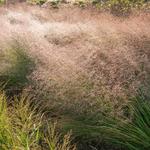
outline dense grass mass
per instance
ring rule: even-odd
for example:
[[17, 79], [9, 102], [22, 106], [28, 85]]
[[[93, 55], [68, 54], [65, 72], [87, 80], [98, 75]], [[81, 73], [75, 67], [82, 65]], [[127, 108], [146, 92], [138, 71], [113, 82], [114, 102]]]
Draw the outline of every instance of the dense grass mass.
[[125, 148], [133, 150], [148, 150], [150, 147], [150, 135], [149, 131], [150, 115], [150, 104], [148, 101], [144, 101], [143, 99], [138, 98], [131, 106], [133, 113], [133, 117], [131, 122], [120, 121], [113, 119], [109, 118], [105, 120], [104, 125], [103, 127], [102, 125], [102, 130], [105, 131], [106, 136], [105, 134], [107, 140], [109, 140], [109, 141], [120, 145], [120, 144], [124, 146]]
[[[16, 98], [14, 100], [13, 107], [7, 107], [5, 94], [1, 91], [1, 96], [0, 94], [1, 99], [0, 104], [1, 102], [1, 112], [0, 119], [2, 123], [1, 125], [0, 134], [1, 140], [0, 144], [0, 148], [3, 150], [8, 149], [29, 149], [33, 147], [37, 148], [36, 147], [38, 146], [39, 134], [39, 129], [41, 125], [41, 120], [40, 122], [41, 117], [34, 113], [35, 110], [30, 108], [29, 104], [31, 103], [27, 102], [26, 98], [24, 97], [21, 98], [20, 101]], [[11, 114], [8, 112], [11, 111]]]
[[[7, 99], [5, 93], [2, 91], [0, 91], [0, 149], [3, 150], [31, 150], [29, 149], [38, 150], [42, 150], [42, 147], [45, 147], [45, 149], [54, 150], [76, 150], [75, 146], [71, 144], [71, 133], [66, 134], [63, 139], [63, 141], [60, 140], [60, 135], [56, 130], [56, 124], [53, 125], [48, 122], [42, 121], [43, 119], [43, 115], [38, 108], [38, 111], [37, 110], [38, 107], [36, 105], [30, 98], [26, 96], [22, 96], [18, 98], [14, 97], [13, 102], [13, 104], [9, 106], [7, 104]], [[43, 132], [43, 129], [48, 131]]]
[[1, 6], [0, 9], [0, 77], [0, 150], [150, 150], [150, 104], [149, 100], [150, 96], [150, 52], [150, 25], [149, 2], [141, 0], [114, 0], [100, 1], [96, 0], [92, 1], [70, 0], [57, 1], [37, 0], [27, 0], [22, 3], [14, 1], [0, 1]]
[[[80, 121], [73, 126], [68, 127], [70, 128], [74, 128], [74, 130], [77, 134], [79, 136], [87, 136], [87, 138], [93, 137], [93, 139], [96, 139], [100, 141], [103, 139], [106, 143], [106, 140], [108, 143], [124, 149], [139, 150], [147, 150], [150, 148], [150, 144], [149, 140], [150, 138], [149, 129], [150, 105], [149, 101], [147, 101], [140, 97], [134, 100], [129, 104], [130, 110], [131, 119], [129, 119], [129, 115], [125, 120], [125, 118], [122, 120], [115, 118], [111, 116], [105, 116], [101, 115], [101, 119], [92, 121], [91, 123], [91, 120], [87, 121]], [[85, 127], [85, 129], [82, 128]]]
[[22, 89], [28, 81], [27, 75], [28, 76], [29, 72], [30, 73], [32, 68], [34, 64], [32, 60], [26, 53], [25, 46], [23, 46], [16, 42], [14, 42], [9, 48], [3, 49], [1, 50], [0, 57], [1, 58], [0, 62], [2, 66], [1, 65], [0, 74], [0, 79], [1, 83], [5, 84], [5, 86], [4, 88], [10, 93], [14, 93], [22, 90]]

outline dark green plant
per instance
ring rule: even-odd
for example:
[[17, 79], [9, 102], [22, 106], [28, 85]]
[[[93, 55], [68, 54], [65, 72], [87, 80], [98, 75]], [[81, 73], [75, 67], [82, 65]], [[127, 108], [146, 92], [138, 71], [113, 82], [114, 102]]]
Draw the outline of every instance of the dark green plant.
[[106, 140], [109, 140], [110, 142], [118, 144], [123, 146], [131, 150], [149, 150], [150, 148], [150, 102], [146, 101], [142, 99], [138, 98], [139, 99], [136, 99], [134, 103], [131, 104], [131, 106], [133, 113], [133, 118], [130, 122], [126, 121], [121, 121], [111, 118], [105, 118], [104, 124], [101, 128], [101, 132], [103, 130], [104, 135], [105, 133]]
[[82, 138], [87, 139], [88, 142], [94, 140], [98, 141], [99, 138], [99, 142], [104, 141], [107, 143], [114, 145], [114, 147], [120, 147], [131, 150], [149, 150], [150, 148], [150, 102], [143, 99], [143, 98], [139, 97], [134, 100], [127, 106], [130, 113], [130, 118], [129, 120], [126, 116], [123, 120], [123, 118], [118, 118], [106, 115], [101, 114], [101, 118], [98, 119], [100, 120], [96, 120], [92, 119], [88, 120], [83, 119], [72, 123], [72, 126], [71, 124], [66, 126], [66, 129], [71, 128], [73, 129], [73, 133], [79, 138]]
[[2, 66], [0, 70], [0, 82], [6, 83], [5, 88], [8, 92], [14, 92], [22, 89], [28, 81], [28, 75], [31, 71], [34, 64], [31, 58], [27, 55], [25, 46], [23, 46], [20, 44], [16, 42], [9, 47], [11, 48], [8, 48], [2, 51], [0, 55], [1, 61], [0, 59], [0, 64], [1, 62]]
[[58, 8], [58, 6], [60, 2], [60, 0], [52, 0], [51, 2], [51, 6], [54, 8]]

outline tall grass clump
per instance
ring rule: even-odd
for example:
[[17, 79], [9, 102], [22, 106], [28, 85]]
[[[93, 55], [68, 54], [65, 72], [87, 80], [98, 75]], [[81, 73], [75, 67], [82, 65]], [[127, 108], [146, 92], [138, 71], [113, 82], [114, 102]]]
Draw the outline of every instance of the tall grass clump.
[[0, 61], [1, 65], [0, 74], [0, 82], [8, 83], [5, 85], [5, 89], [10, 92], [14, 92], [14, 93], [19, 90], [23, 90], [22, 89], [26, 84], [28, 81], [28, 77], [27, 77], [30, 72], [32, 68], [34, 63], [33, 62], [31, 58], [27, 55], [26, 51], [26, 47], [17, 42], [11, 44], [9, 48], [3, 49], [1, 50], [0, 57], [1, 58]]
[[13, 143], [12, 140], [12, 130], [9, 117], [8, 118], [8, 113], [6, 101], [6, 97], [4, 92], [0, 91], [0, 149], [3, 150], [9, 149], [11, 148]]
[[18, 145], [16, 146], [19, 147], [22, 149], [29, 150], [35, 148], [33, 149], [38, 149], [40, 148], [39, 143], [41, 134], [40, 133], [40, 129], [42, 125], [42, 118], [43, 114], [38, 111], [37, 113], [37, 104], [33, 103], [31, 99], [25, 96], [21, 96], [20, 99], [16, 98], [14, 98], [14, 101], [12, 105], [13, 106], [12, 110], [13, 114], [10, 117], [14, 119], [11, 121], [11, 125], [12, 123], [15, 139], [17, 141], [13, 142]]
[[34, 148], [38, 148], [39, 147], [38, 143], [40, 135], [39, 134], [39, 130], [41, 126], [41, 119], [42, 115], [37, 115], [40, 113], [36, 113], [35, 108], [31, 108], [31, 107], [30, 103], [28, 99], [24, 97], [22, 97], [19, 99], [16, 98], [15, 103], [11, 106], [7, 106], [6, 97], [6, 96], [2, 91], [0, 94], [0, 149], [3, 150], [13, 149], [16, 150], [22, 149], [23, 150], [29, 150], [34, 147]]
[[149, 150], [150, 148], [150, 102], [140, 97], [139, 97], [129, 102], [129, 103], [126, 109], [127, 109], [128, 113], [124, 114], [124, 118], [118, 118], [118, 117], [105, 114], [100, 114], [101, 118], [95, 119], [80, 120], [75, 122], [71, 122], [73, 123], [65, 126], [66, 129], [71, 128], [76, 136], [78, 138], [82, 140], [80, 141], [87, 141], [86, 145], [89, 143], [100, 143], [95, 147], [98, 148], [105, 144], [114, 148], [121, 148], [131, 150]]
[[56, 126], [57, 124], [55, 123], [51, 125], [48, 125], [48, 131], [46, 135], [45, 140], [48, 145], [48, 149], [51, 150], [76, 150], [76, 147], [73, 143], [72, 145], [71, 136], [71, 132], [68, 132], [66, 135], [62, 136], [57, 130]]
[[71, 142], [71, 134], [69, 133], [63, 136], [57, 131], [56, 130], [56, 124], [52, 125], [52, 123], [48, 123], [46, 124], [47, 121], [45, 121], [43, 116], [42, 109], [40, 109], [39, 105], [35, 104], [35, 103], [29, 96], [25, 96], [23, 95], [19, 97], [19, 96], [13, 98], [11, 103], [8, 106], [7, 102], [8, 100], [4, 92], [0, 91], [0, 149], [3, 150], [42, 150], [44, 147], [44, 150], [74, 150], [77, 148]]
[[131, 150], [146, 150], [150, 149], [150, 102], [148, 101], [146, 101], [140, 98], [137, 98], [131, 105], [131, 109], [133, 112], [133, 116], [131, 121], [121, 121], [111, 118], [105, 118], [104, 125], [100, 128], [102, 129], [104, 134], [105, 134], [106, 140], [107, 140], [118, 145], [121, 145]]

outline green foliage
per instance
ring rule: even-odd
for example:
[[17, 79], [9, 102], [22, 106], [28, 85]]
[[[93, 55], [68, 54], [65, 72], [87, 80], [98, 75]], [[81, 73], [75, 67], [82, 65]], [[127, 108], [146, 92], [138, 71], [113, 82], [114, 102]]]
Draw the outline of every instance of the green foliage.
[[0, 5], [5, 3], [5, 0], [0, 0]]
[[143, 4], [145, 2], [142, 0], [109, 0], [107, 4], [111, 11], [113, 13], [117, 15], [121, 15], [130, 13], [131, 9], [131, 8], [139, 6]]
[[[48, 1], [46, 0], [27, 0], [27, 2], [33, 4], [42, 5]], [[60, 3], [60, 0], [53, 0], [49, 1], [49, 4], [54, 8], [58, 8], [58, 4]]]
[[95, 141], [99, 142], [101, 144], [102, 141], [110, 144], [114, 147], [122, 147], [126, 149], [126, 148], [130, 150], [149, 150], [150, 148], [150, 102], [145, 100], [141, 97], [137, 97], [139, 98], [134, 99], [126, 106], [128, 110], [128, 114], [123, 114], [127, 116], [123, 118], [119, 118], [115, 116], [106, 114], [102, 112], [98, 113], [101, 114], [98, 118], [95, 116], [87, 118], [86, 116], [82, 117], [82, 118], [75, 121], [75, 120], [68, 124], [64, 126], [66, 130], [71, 129], [73, 130], [74, 135], [82, 141], [86, 141], [90, 143], [90, 142]]
[[51, 6], [54, 8], [58, 8], [58, 4], [60, 3], [60, 0], [52, 0], [51, 2]]
[[85, 2], [81, 0], [79, 0], [78, 2], [77, 0], [77, 5], [81, 7], [82, 8], [84, 8], [86, 6], [86, 2]]
[[84, 8], [87, 6], [88, 2], [89, 1], [83, 0], [75, 0], [73, 4], [79, 6], [79, 7]]
[[121, 121], [111, 118], [106, 118], [104, 124], [101, 128], [101, 129], [105, 135], [107, 140], [110, 142], [116, 143], [117, 144], [122, 145], [127, 148], [131, 150], [146, 150], [150, 149], [150, 103], [141, 99], [138, 98], [135, 102], [131, 104], [131, 107], [133, 111], [133, 118], [131, 122]]
[[95, 5], [99, 3], [99, 1], [97, 0], [92, 0], [92, 4]]
[[[15, 98], [16, 100], [15, 99], [16, 102], [11, 107], [7, 107], [6, 101], [6, 97], [4, 93], [2, 91], [0, 94], [0, 149], [3, 150], [13, 149], [18, 150], [20, 149], [25, 150], [30, 150], [30, 148], [35, 147], [35, 148], [39, 147], [38, 143], [39, 139], [39, 130], [41, 126], [41, 119], [42, 115], [39, 115], [35, 113], [35, 107], [33, 108], [32, 109], [28, 98], [24, 97], [22, 97], [19, 99]], [[11, 112], [11, 113], [8, 112], [12, 111]]]
[[36, 0], [36, 4], [42, 5], [43, 4], [48, 0]]
[[71, 144], [71, 133], [66, 134], [65, 136], [61, 137], [61, 134], [58, 133], [58, 131], [56, 131], [56, 123], [52, 124], [54, 125], [48, 125], [48, 133], [45, 139], [45, 140], [48, 145], [49, 150], [76, 150], [76, 146]]
[[130, 12], [131, 8], [131, 5], [130, 0], [111, 0], [108, 2], [108, 6], [110, 7], [112, 13], [117, 14], [115, 15], [120, 15], [125, 14], [129, 12]]
[[20, 44], [15, 42], [15, 43], [10, 46], [10, 48], [5, 49], [1, 52], [0, 57], [0, 62], [2, 65], [1, 69], [0, 70], [0, 81], [3, 82], [7, 83], [5, 87], [8, 91], [13, 92], [13, 90], [15, 91], [20, 90], [23, 88], [28, 81], [27, 75], [30, 73], [31, 69], [32, 68], [34, 64], [30, 57], [26, 54], [26, 51], [24, 46], [20, 45]]
[[[76, 148], [75, 146], [71, 144], [71, 134], [69, 133], [62, 137], [56, 130], [56, 124], [46, 126], [44, 125], [43, 116], [39, 108], [39, 105], [35, 104], [29, 96], [23, 96], [23, 95], [18, 98], [16, 97], [13, 98], [13, 102], [8, 107], [7, 105], [7, 101], [8, 101], [4, 92], [0, 91], [0, 150], [42, 150], [43, 145], [45, 147], [45, 150], [75, 150]], [[43, 131], [42, 128], [46, 129], [47, 127], [48, 131]], [[43, 141], [43, 144], [41, 142], [39, 141]]]
[[0, 91], [0, 149], [2, 150], [6, 150], [11, 148], [13, 144], [12, 137], [12, 129], [10, 123], [10, 118], [8, 116], [8, 112], [7, 108], [6, 99], [5, 93]]
[[27, 0], [27, 2], [33, 4], [42, 5], [48, 0]]
[[115, 14], [116, 16], [125, 15], [129, 14], [131, 12], [132, 8], [137, 8], [135, 7], [142, 8], [144, 5], [144, 0], [111, 0], [105, 1], [93, 0], [92, 3], [94, 6], [95, 4], [97, 8], [110, 10], [112, 14]]
[[11, 123], [13, 127], [13, 134], [15, 137], [15, 147], [17, 142], [18, 144], [16, 145], [22, 149], [29, 150], [32, 148], [36, 148], [35, 149], [39, 148], [38, 141], [39, 143], [40, 137], [40, 128], [42, 125], [42, 115], [39, 111], [37, 114], [37, 105], [33, 104], [32, 100], [29, 98], [25, 96], [21, 96], [19, 99], [15, 97], [12, 106], [12, 115], [10, 115], [11, 119], [13, 118], [13, 121], [12, 119]]

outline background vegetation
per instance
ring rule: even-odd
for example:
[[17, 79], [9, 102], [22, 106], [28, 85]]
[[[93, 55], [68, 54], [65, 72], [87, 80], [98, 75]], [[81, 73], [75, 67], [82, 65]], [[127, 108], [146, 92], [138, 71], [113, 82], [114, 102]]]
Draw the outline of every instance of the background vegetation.
[[[37, 16], [28, 17], [25, 27], [31, 24], [33, 27], [29, 31], [22, 28], [20, 36], [22, 36], [22, 30], [24, 37], [26, 32], [28, 33], [26, 45], [20, 39], [15, 40], [11, 42], [5, 41], [7, 46], [0, 46], [0, 128], [0, 150], [91, 150], [150, 150], [150, 111], [149, 92], [149, 87], [144, 84], [144, 82], [149, 83], [149, 53], [149, 37], [140, 33], [137, 38], [135, 33], [129, 34], [128, 32], [124, 33], [126, 26], [120, 31], [125, 34], [116, 38], [119, 33], [114, 36], [107, 26], [104, 26], [110, 31], [106, 33], [100, 32], [104, 41], [99, 41], [99, 36], [87, 38], [89, 35], [84, 33], [83, 29], [77, 30], [71, 21], [71, 25], [65, 24], [67, 28], [62, 28], [62, 24], [57, 23], [51, 26], [47, 34], [41, 34], [49, 24], [44, 22], [45, 17], [41, 17], [45, 27], [43, 30], [42, 26], [35, 21], [31, 22], [28, 19], [34, 18], [39, 19], [37, 14]], [[49, 53], [57, 54], [57, 49], [64, 52], [60, 47], [66, 48], [70, 45], [77, 45], [82, 49], [83, 43], [88, 45], [86, 49], [90, 47], [90, 53], [94, 47], [103, 45], [110, 55], [114, 56], [111, 51], [116, 50], [118, 45], [120, 49], [125, 47], [125, 50], [129, 47], [130, 54], [136, 53], [135, 58], [135, 62], [131, 61], [131, 64], [119, 54], [127, 51], [121, 51], [115, 58], [118, 59], [113, 62], [111, 58], [107, 57], [103, 51], [88, 55], [90, 61], [86, 62], [89, 65], [87, 70], [94, 73], [89, 77], [80, 73], [78, 77], [69, 80], [65, 80], [57, 78], [51, 78], [50, 74], [56, 69], [52, 68], [49, 72], [48, 67], [51, 65], [60, 69], [65, 63], [64, 57], [68, 60], [64, 53], [61, 65], [56, 66], [58, 62], [53, 63], [48, 59], [59, 60], [60, 55], [46, 59]], [[118, 16], [127, 15], [135, 9], [144, 9], [147, 4], [141, 0], [134, 1], [130, 0], [109, 0], [105, 2], [94, 1], [92, 2], [94, 9], [106, 10]], [[4, 17], [8, 15], [9, 25], [12, 23], [15, 30], [24, 23], [24, 18], [22, 19], [20, 14], [14, 13], [14, 19], [8, 12]], [[113, 92], [113, 84], [117, 85], [121, 84], [127, 92], [120, 95]], [[67, 75], [72, 73], [73, 67], [69, 66], [72, 62], [70, 61], [65, 67]], [[130, 85], [138, 80], [138, 82], [135, 93], [130, 89]], [[111, 72], [105, 67], [109, 65], [111, 66], [114, 62], [119, 64], [116, 68], [112, 65]], [[89, 4], [79, 1], [77, 5], [84, 8]], [[43, 5], [46, 1], [31, 1], [39, 5]], [[42, 56], [41, 51], [45, 52], [46, 57], [41, 62], [40, 58]], [[58, 6], [59, 1], [51, 2], [51, 6]], [[115, 81], [111, 81], [112, 86], [109, 88], [106, 81], [110, 82], [110, 78]], [[57, 35], [52, 32], [57, 26], [57, 32], [62, 31]], [[48, 76], [40, 76], [46, 69]], [[122, 68], [129, 72], [116, 72]], [[86, 55], [81, 55], [79, 60], [85, 59]], [[50, 45], [50, 49], [47, 51], [45, 45]], [[148, 91], [142, 90], [142, 86], [146, 87]], [[121, 66], [122, 60], [127, 66]], [[145, 24], [143, 31], [148, 31]], [[40, 57], [37, 58], [35, 52], [39, 53]], [[100, 67], [99, 64], [107, 64]], [[58, 74], [63, 75], [62, 70]], [[98, 79], [102, 74], [102, 80]], [[36, 23], [37, 29], [33, 28]], [[31, 56], [34, 51], [35, 57]], [[46, 43], [42, 38], [47, 39]], [[106, 38], [107, 33], [110, 38]], [[83, 42], [80, 46], [78, 42]], [[68, 71], [68, 66], [72, 69]], [[99, 70], [101, 74], [96, 74]], [[70, 27], [72, 36], [70, 36]], [[51, 48], [57, 48], [52, 51]], [[79, 66], [83, 66], [82, 62]]]

